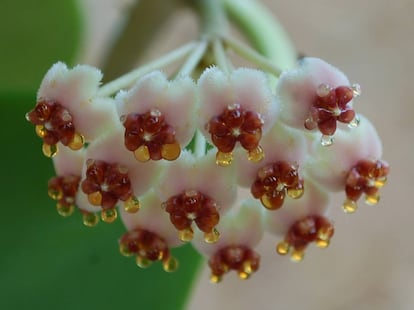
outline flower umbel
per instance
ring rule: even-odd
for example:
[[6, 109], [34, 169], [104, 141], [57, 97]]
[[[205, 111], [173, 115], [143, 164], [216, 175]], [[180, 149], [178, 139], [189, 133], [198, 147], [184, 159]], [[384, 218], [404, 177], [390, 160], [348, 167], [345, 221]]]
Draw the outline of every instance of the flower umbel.
[[[138, 267], [145, 268], [159, 261], [164, 270], [170, 272], [178, 269], [178, 261], [173, 256], [173, 249], [189, 241], [203, 255], [207, 257], [213, 283], [218, 283], [233, 269], [241, 279], [247, 279], [259, 270], [260, 256], [256, 249], [265, 232], [277, 236], [276, 253], [289, 256], [296, 262], [303, 260], [306, 248], [313, 243], [322, 248], [327, 248], [336, 229], [325, 213], [330, 206], [330, 193], [342, 191], [345, 197], [342, 207], [346, 213], [353, 213], [361, 196], [365, 195], [365, 202], [371, 205], [379, 203], [379, 190], [387, 180], [389, 166], [382, 158], [382, 144], [375, 129], [368, 119], [354, 111], [355, 100], [361, 93], [359, 85], [350, 83], [347, 77], [338, 69], [318, 58], [305, 57], [293, 68], [279, 70], [276, 63], [237, 41], [210, 29], [197, 41], [172, 52], [105, 85], [99, 85], [103, 74], [97, 69], [83, 64], [70, 69], [59, 61], [46, 74], [39, 89], [35, 106], [26, 116], [43, 142], [42, 150], [45, 155], [52, 158], [57, 175], [48, 181], [48, 195], [56, 201], [58, 214], [67, 217], [78, 209], [86, 226], [93, 227], [101, 221], [112, 224], [119, 216], [127, 230], [119, 239], [120, 252], [125, 256], [135, 256]], [[234, 67], [229, 53], [230, 49], [251, 62], [252, 67]], [[176, 74], [168, 75], [159, 70], [179, 60], [185, 60]]]

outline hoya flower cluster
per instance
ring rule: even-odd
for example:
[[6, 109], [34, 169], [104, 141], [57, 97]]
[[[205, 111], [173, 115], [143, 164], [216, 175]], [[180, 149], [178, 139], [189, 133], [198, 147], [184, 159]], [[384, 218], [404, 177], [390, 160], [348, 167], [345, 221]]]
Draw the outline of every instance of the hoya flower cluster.
[[110, 223], [120, 217], [127, 230], [119, 240], [120, 252], [127, 256], [135, 256], [137, 265], [144, 268], [159, 260], [166, 271], [174, 271], [178, 265], [170, 249], [189, 242], [208, 259], [212, 282], [219, 282], [225, 273], [234, 269], [243, 280], [259, 269], [260, 255], [254, 250], [265, 232], [275, 235], [276, 252], [281, 255], [289, 255], [293, 261], [301, 261], [308, 246], [313, 243], [322, 248], [327, 247], [334, 233], [334, 226], [325, 214], [330, 205], [330, 194], [343, 191], [344, 201], [342, 208], [348, 213], [354, 212], [362, 195], [368, 205], [379, 202], [379, 189], [385, 184], [389, 168], [386, 162], [381, 160], [382, 150], [380, 139], [369, 120], [355, 112], [354, 106], [360, 93], [359, 85], [351, 85], [346, 76], [336, 68], [317, 58], [303, 58], [296, 67], [281, 74], [276, 87], [272, 87], [266, 71], [250, 68], [224, 68], [217, 66], [206, 67], [201, 75], [194, 78], [188, 72], [169, 77], [157, 70], [143, 74], [111, 92], [99, 84], [103, 76], [98, 69], [83, 64], [70, 69], [64, 63], [57, 63], [48, 71], [41, 84], [34, 109], [27, 113], [27, 119], [35, 125], [36, 133], [43, 141], [43, 153], [53, 159], [57, 175], [48, 181], [49, 196], [56, 201], [59, 214], [69, 216], [76, 210], [82, 213], [84, 225], [95, 226], [100, 220]]

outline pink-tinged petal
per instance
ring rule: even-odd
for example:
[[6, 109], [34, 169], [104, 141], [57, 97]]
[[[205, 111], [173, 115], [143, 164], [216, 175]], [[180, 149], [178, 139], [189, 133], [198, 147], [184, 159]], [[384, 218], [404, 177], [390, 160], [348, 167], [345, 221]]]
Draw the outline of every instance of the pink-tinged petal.
[[231, 74], [231, 81], [234, 93], [234, 103], [238, 103], [243, 109], [250, 111], [254, 111], [259, 114], [263, 122], [263, 133], [266, 133], [273, 125], [276, 121], [280, 110], [276, 102], [269, 86], [269, 82], [264, 72], [258, 70], [246, 68], [241, 68], [234, 70]]
[[81, 102], [70, 112], [73, 116], [75, 126], [78, 132], [84, 136], [86, 142], [90, 142], [98, 138], [101, 134], [114, 128], [119, 123], [119, 119], [117, 115], [114, 100], [110, 98], [102, 98], [98, 97], [91, 101], [87, 101]]
[[299, 199], [294, 199], [286, 200], [283, 208], [274, 212], [267, 212], [265, 218], [265, 230], [273, 234], [285, 234], [290, 227], [297, 221], [309, 215], [323, 215], [327, 210], [330, 201], [328, 193], [319, 186], [305, 178], [305, 185], [304, 183], [305, 190], [303, 196]]
[[125, 147], [123, 141], [123, 131], [120, 124], [109, 133], [103, 135], [88, 147], [85, 155], [86, 161], [83, 170], [84, 170], [83, 174], [84, 176], [87, 169], [87, 163], [89, 159], [97, 161], [101, 161], [110, 164], [115, 164], [126, 168], [135, 196], [140, 196], [152, 187], [153, 183], [159, 175], [162, 166], [158, 163], [150, 162], [141, 163], [136, 161], [132, 152], [128, 151]]
[[328, 147], [321, 146], [318, 141], [314, 143], [311, 150], [312, 156], [310, 156], [306, 166], [306, 171], [311, 178], [326, 188], [335, 191], [343, 190], [345, 185], [346, 177], [350, 169], [361, 159], [379, 159], [382, 154], [382, 145], [379, 137], [374, 127], [370, 121], [364, 117], [360, 115], [360, 125], [356, 128], [342, 130], [338, 130], [335, 136], [335, 141], [333, 145]]
[[165, 240], [170, 247], [175, 247], [183, 244], [177, 236], [175, 227], [170, 222], [168, 214], [162, 208], [162, 202], [152, 189], [140, 198], [140, 210], [135, 213], [129, 213], [122, 209], [121, 208], [120, 215], [123, 222], [128, 231], [131, 231], [137, 228], [144, 229], [157, 234]]
[[85, 148], [78, 151], [74, 151], [68, 148], [63, 147], [62, 145], [58, 144], [59, 151], [53, 158], [53, 162], [56, 174], [56, 175], [60, 176], [67, 175], [76, 175], [81, 176], [82, 169], [85, 159]]
[[225, 74], [217, 67], [211, 67], [206, 69], [200, 77], [198, 81], [200, 100], [199, 128], [207, 138], [209, 134], [205, 126], [210, 120], [213, 117], [221, 114], [226, 107], [234, 103], [234, 94], [230, 80], [230, 77]]
[[[126, 92], [121, 92], [116, 98], [118, 113], [122, 119], [127, 135], [135, 133], [132, 141], [126, 141], [127, 148], [132, 151], [144, 144], [150, 148], [150, 159], [157, 160], [164, 158], [170, 160], [176, 159], [180, 152], [191, 140], [195, 132], [196, 126], [196, 119], [197, 99], [195, 85], [191, 78], [187, 76], [181, 76], [169, 82], [163, 72], [155, 71], [140, 79], [132, 89]], [[163, 145], [174, 146], [171, 152], [162, 153]]]
[[[92, 141], [104, 131], [108, 130], [114, 126], [114, 123], [118, 122], [114, 101], [109, 98], [103, 98], [97, 97], [97, 93], [100, 82], [102, 78], [102, 73], [97, 69], [93, 67], [85, 65], [79, 65], [69, 70], [65, 64], [58, 62], [47, 73], [42, 82], [37, 95], [38, 99], [38, 103], [57, 104], [67, 111], [63, 113], [70, 113], [62, 118], [64, 120], [69, 119], [73, 122], [74, 130], [83, 137], [86, 142]], [[45, 124], [46, 128], [53, 126], [53, 118], [50, 124]], [[66, 145], [71, 141], [61, 141]]]
[[236, 195], [235, 169], [231, 167], [224, 169], [215, 165], [214, 152], [213, 150], [201, 158], [195, 158], [190, 152], [183, 152], [178, 160], [169, 163], [164, 171], [159, 185], [156, 190], [161, 200], [166, 201], [171, 197], [182, 193], [186, 191], [197, 191], [213, 199], [217, 204], [221, 213], [229, 208], [234, 200]]
[[164, 100], [159, 104], [160, 110], [165, 116], [166, 121], [173, 126], [176, 132], [175, 136], [180, 145], [185, 146], [191, 141], [196, 129], [197, 120], [198, 100], [194, 81], [189, 76], [180, 76], [169, 82], [168, 87], [164, 95]]
[[263, 221], [263, 215], [259, 204], [254, 200], [248, 199], [241, 202], [237, 202], [241, 205], [234, 205], [229, 212], [223, 215], [216, 229], [220, 232], [220, 238], [215, 244], [209, 244], [205, 242], [202, 234], [196, 231], [192, 244], [200, 253], [208, 257], [212, 255], [218, 250], [229, 245], [242, 245], [253, 249], [262, 239], [264, 230]]
[[98, 89], [100, 82], [102, 78], [102, 74], [99, 69], [86, 65], [79, 65], [69, 70], [64, 63], [58, 62], [51, 67], [45, 76], [40, 86], [37, 96], [38, 100], [57, 101], [68, 109], [75, 107], [81, 102], [86, 102], [94, 98]]
[[296, 69], [285, 71], [281, 76], [276, 91], [278, 100], [282, 110], [281, 120], [288, 125], [296, 128], [303, 129], [305, 121], [308, 119], [310, 110], [317, 97], [317, 92], [320, 85], [326, 85], [331, 88], [335, 88], [339, 86], [349, 86], [350, 84], [346, 76], [336, 68], [322, 60], [317, 58], [303, 58]]
[[162, 101], [168, 85], [168, 81], [165, 75], [160, 71], [154, 71], [144, 76], [136, 82], [135, 86], [128, 91], [122, 91], [116, 96], [117, 108], [119, 116], [126, 115], [132, 113], [137, 113], [142, 114], [147, 112], [158, 105]]
[[243, 152], [237, 152], [236, 155], [237, 176], [239, 185], [246, 187], [250, 187], [255, 179], [259, 169], [269, 164], [282, 161], [297, 164], [301, 172], [302, 169], [302, 165], [305, 161], [307, 154], [307, 143], [305, 137], [302, 132], [285, 126], [281, 124], [275, 124], [271, 130], [264, 136], [261, 143], [265, 156], [263, 160], [258, 163], [253, 163], [247, 159]]

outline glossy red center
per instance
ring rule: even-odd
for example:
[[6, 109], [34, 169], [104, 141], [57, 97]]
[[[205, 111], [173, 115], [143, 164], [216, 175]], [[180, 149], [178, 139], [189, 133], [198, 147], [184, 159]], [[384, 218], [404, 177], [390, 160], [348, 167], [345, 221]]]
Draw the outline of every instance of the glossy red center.
[[299, 175], [297, 165], [282, 161], [278, 161], [278, 162], [267, 165], [259, 169], [255, 180], [251, 187], [251, 194], [257, 199], [261, 199], [262, 204], [267, 208], [272, 210], [280, 208], [283, 204], [286, 194], [293, 198], [298, 198], [303, 194], [304, 188], [304, 184], [303, 180]]
[[220, 152], [227, 153], [232, 152], [237, 142], [241, 144], [244, 149], [251, 151], [258, 147], [262, 134], [263, 121], [258, 113], [244, 110], [240, 105], [236, 104], [226, 108], [223, 113], [211, 119], [207, 126], [208, 131], [211, 135], [212, 142], [217, 147]]
[[86, 178], [82, 182], [81, 186], [84, 193], [88, 195], [89, 202], [94, 205], [102, 206], [103, 209], [109, 209], [114, 208], [118, 200], [126, 201], [132, 194], [131, 183], [126, 168], [118, 164], [114, 164], [103, 161], [90, 159], [87, 162]]
[[173, 145], [177, 143], [175, 139], [175, 129], [165, 121], [164, 115], [159, 111], [155, 109], [143, 114], [132, 113], [127, 115], [123, 123], [125, 128], [124, 143], [127, 149], [131, 151], [135, 151], [142, 146], [147, 146], [148, 157], [154, 160], [159, 160], [163, 158], [163, 145]]
[[341, 86], [331, 89], [327, 85], [321, 84], [318, 89], [316, 98], [310, 110], [310, 117], [305, 124], [306, 128], [311, 130], [317, 127], [323, 135], [331, 136], [335, 133], [337, 126], [337, 121], [349, 124], [355, 117], [355, 112], [349, 103], [354, 98], [354, 91], [351, 87]]

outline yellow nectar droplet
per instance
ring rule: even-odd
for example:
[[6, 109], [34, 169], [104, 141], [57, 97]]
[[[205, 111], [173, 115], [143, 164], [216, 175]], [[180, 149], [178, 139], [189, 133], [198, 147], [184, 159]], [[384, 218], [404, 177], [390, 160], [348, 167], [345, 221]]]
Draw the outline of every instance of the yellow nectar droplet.
[[289, 188], [287, 191], [287, 195], [292, 198], [294, 199], [298, 199], [299, 198], [303, 195], [304, 191], [304, 189], [302, 188]]
[[248, 160], [256, 163], [262, 161], [264, 157], [264, 152], [261, 146], [259, 146], [253, 150], [249, 151], [248, 154]]
[[129, 213], [135, 213], [139, 211], [140, 207], [140, 203], [137, 197], [133, 196], [129, 197], [124, 203], [124, 210]]
[[83, 224], [88, 227], [93, 227], [97, 225], [99, 221], [99, 218], [97, 214], [93, 213], [84, 213], [83, 216]]
[[38, 137], [42, 138], [45, 137], [47, 131], [45, 127], [42, 125], [36, 125], [35, 127], [35, 131]]
[[220, 166], [225, 167], [230, 165], [233, 159], [233, 155], [232, 152], [226, 153], [218, 151], [216, 155], [216, 164]]
[[221, 276], [217, 275], [211, 274], [210, 278], [210, 282], [216, 284], [220, 282], [221, 282], [222, 278]]
[[177, 259], [173, 257], [169, 257], [168, 259], [163, 262], [163, 267], [164, 271], [169, 272], [173, 272], [177, 270], [179, 265], [178, 261]]
[[63, 195], [63, 192], [59, 190], [53, 188], [49, 188], [51, 189], [48, 189], [48, 195], [51, 199], [55, 200], [59, 200], [62, 199]]
[[44, 143], [42, 147], [43, 154], [47, 157], [51, 158], [52, 157], [56, 155], [58, 151], [57, 145], [53, 144], [54, 145], [51, 145]]
[[382, 188], [385, 185], [387, 181], [387, 177], [381, 177], [383, 178], [379, 178], [375, 180], [374, 186], [378, 188]]
[[110, 209], [106, 209], [101, 211], [101, 217], [102, 221], [106, 222], [107, 223], [112, 223], [116, 220], [117, 216], [117, 210], [114, 208]]
[[217, 230], [218, 229], [212, 228], [214, 229], [210, 232], [204, 234], [204, 238], [205, 242], [210, 243], [215, 243], [219, 240], [220, 234]]
[[75, 133], [75, 134], [72, 141], [68, 145], [70, 149], [74, 150], [78, 150], [82, 148], [84, 144], [84, 138], [81, 134], [77, 133]]
[[66, 206], [63, 205], [58, 203], [56, 206], [56, 207], [58, 214], [64, 217], [67, 217], [73, 214], [75, 207], [74, 205]]
[[178, 158], [181, 152], [181, 150], [180, 145], [176, 142], [177, 143], [169, 144], [164, 144], [161, 149], [161, 154], [163, 159], [171, 161], [174, 160]]
[[379, 194], [375, 193], [377, 194], [370, 195], [366, 195], [365, 198], [365, 203], [372, 206], [378, 204], [378, 203], [380, 199], [380, 198]]
[[100, 191], [97, 191], [90, 194], [88, 194], [88, 199], [89, 203], [90, 203], [95, 206], [100, 206], [102, 202], [102, 195]]
[[297, 262], [301, 262], [303, 260], [304, 256], [304, 251], [294, 250], [293, 251], [290, 258], [292, 260], [290, 261]]
[[162, 261], [165, 255], [165, 252], [163, 251], [159, 251], [157, 259], [161, 261], [161, 259]]
[[271, 197], [268, 196], [268, 194], [265, 194], [261, 196], [260, 200], [262, 204], [266, 209], [271, 210], [276, 210], [280, 208], [282, 206], [280, 205], [274, 205], [272, 201]]
[[357, 203], [355, 201], [348, 199], [346, 199], [343, 204], [342, 207], [344, 212], [347, 213], [354, 213], [357, 209]]
[[191, 227], [188, 227], [188, 228], [181, 230], [177, 233], [179, 233], [179, 238], [181, 241], [188, 242], [192, 240], [194, 235], [193, 231]]
[[322, 248], [327, 248], [329, 245], [329, 239], [317, 239], [315, 242], [317, 247]]
[[243, 265], [243, 269], [244, 273], [250, 274], [249, 275], [253, 273], [252, 264], [251, 266], [251, 261], [248, 260], [244, 262]]
[[245, 280], [249, 278], [250, 276], [251, 275], [243, 271], [239, 271], [238, 274], [239, 278], [243, 280]]
[[146, 145], [142, 145], [134, 151], [134, 155], [136, 159], [137, 160], [141, 162], [145, 162], [149, 160], [150, 159], [150, 155], [148, 147]]
[[276, 250], [279, 255], [285, 255], [289, 253], [290, 249], [290, 244], [288, 242], [284, 241], [283, 241], [279, 243], [278, 242], [276, 249]]
[[122, 255], [126, 257], [129, 257], [133, 255], [133, 254], [129, 249], [128, 245], [123, 243], [120, 243], [119, 246], [119, 250], [121, 254]]
[[138, 267], [143, 268], [147, 268], [153, 263], [148, 259], [146, 258], [141, 256], [137, 256], [136, 259], [136, 263]]

